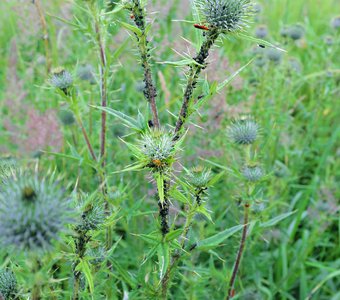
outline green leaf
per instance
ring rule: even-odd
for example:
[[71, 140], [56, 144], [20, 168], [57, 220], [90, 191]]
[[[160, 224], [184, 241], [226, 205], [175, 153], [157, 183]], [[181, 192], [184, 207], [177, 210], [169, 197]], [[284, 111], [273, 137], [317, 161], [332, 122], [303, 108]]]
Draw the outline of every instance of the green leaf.
[[178, 229], [173, 231], [172, 231], [166, 234], [165, 239], [166, 243], [167, 242], [171, 241], [175, 239], [181, 235], [183, 231], [182, 229]]
[[192, 58], [183, 59], [183, 60], [172, 62], [173, 61], [168, 61], [156, 62], [159, 64], [165, 64], [177, 66], [181, 67], [182, 66], [193, 65], [191, 64], [197, 65], [202, 67], [204, 66], [200, 64], [193, 59]]
[[278, 47], [267, 41], [253, 37], [254, 36], [249, 36], [245, 34], [241, 33], [239, 33], [236, 35], [242, 38], [242, 39], [257, 43], [257, 44], [266, 46], [272, 48], [274, 48], [278, 50], [283, 52], [287, 52], [287, 51], [283, 49]]
[[79, 263], [76, 268], [76, 270], [83, 272], [85, 276], [87, 282], [89, 286], [89, 288], [91, 295], [93, 295], [94, 289], [94, 284], [92, 274], [89, 265], [87, 261], [82, 259]]
[[217, 91], [219, 91], [221, 90], [232, 81], [237, 76], [252, 63], [255, 59], [256, 58], [252, 58], [250, 61], [240, 68], [229, 77], [219, 84], [218, 83]]
[[174, 188], [170, 190], [170, 194], [172, 198], [173, 197], [176, 200], [184, 204], [188, 204], [190, 200], [189, 199], [189, 198], [185, 196], [185, 195], [175, 188]]
[[120, 21], [117, 21], [117, 23], [118, 23], [123, 27], [128, 30], [133, 32], [139, 37], [143, 34], [142, 30], [141, 30], [137, 27], [128, 23]]
[[96, 106], [91, 105], [91, 107], [92, 107], [99, 110], [107, 112], [109, 114], [114, 116], [122, 121], [124, 125], [139, 132], [141, 131], [141, 129], [138, 121], [131, 117], [119, 111], [115, 110], [111, 108], [106, 107]]
[[125, 268], [121, 267], [121, 266], [115, 259], [111, 259], [110, 262], [111, 262], [113, 267], [114, 267], [114, 270], [118, 272], [120, 276], [117, 276], [117, 275], [113, 273], [116, 278], [120, 280], [122, 280], [122, 279], [133, 289], [135, 289], [137, 285], [137, 283], [136, 279], [129, 274], [126, 270]]
[[158, 259], [159, 263], [160, 278], [164, 278], [163, 277], [166, 272], [170, 262], [170, 257], [169, 244], [167, 243], [161, 243], [158, 247], [158, 251], [157, 249], [159, 260]]
[[271, 219], [270, 220], [260, 224], [259, 226], [263, 228], [265, 228], [270, 227], [275, 225], [281, 221], [292, 215], [298, 211], [296, 209], [295, 211], [282, 214]]
[[198, 242], [197, 247], [198, 249], [202, 249], [207, 248], [214, 247], [218, 245], [231, 236], [242, 229], [245, 226], [243, 225], [238, 225], [233, 227], [232, 227], [216, 234], [208, 238]]

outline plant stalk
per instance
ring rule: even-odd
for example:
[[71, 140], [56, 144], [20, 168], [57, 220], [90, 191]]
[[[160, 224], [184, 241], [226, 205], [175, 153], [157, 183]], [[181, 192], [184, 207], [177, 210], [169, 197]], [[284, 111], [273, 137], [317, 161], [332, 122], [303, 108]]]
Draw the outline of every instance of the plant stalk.
[[189, 73], [187, 76], [187, 82], [183, 98], [183, 102], [176, 124], [174, 134], [174, 140], [178, 140], [180, 138], [182, 129], [188, 118], [191, 113], [190, 111], [192, 102], [192, 98], [193, 92], [196, 87], [198, 80], [199, 75], [206, 66], [206, 59], [208, 58], [210, 49], [214, 44], [220, 33], [218, 29], [211, 29], [206, 33], [206, 38], [201, 47], [200, 50], [194, 59], [196, 63], [192, 63], [189, 67]]
[[247, 235], [248, 224], [249, 214], [249, 208], [250, 206], [247, 202], [244, 206], [244, 226], [243, 228], [241, 240], [239, 248], [234, 265], [231, 278], [230, 277], [228, 293], [226, 300], [227, 300], [231, 299], [234, 295], [234, 285], [240, 264], [244, 249]]
[[134, 21], [137, 27], [142, 31], [142, 35], [139, 37], [137, 37], [139, 50], [141, 59], [141, 63], [144, 70], [144, 80], [145, 86], [144, 91], [144, 95], [146, 99], [149, 103], [152, 116], [152, 122], [154, 127], [159, 128], [160, 124], [156, 102], [157, 92], [152, 76], [151, 67], [149, 61], [150, 56], [149, 51], [149, 42], [146, 36], [146, 24], [144, 12], [139, 0], [134, 0], [133, 3], [134, 6], [131, 10]]
[[49, 36], [48, 32], [46, 19], [44, 15], [43, 10], [41, 5], [40, 0], [33, 0], [33, 3], [36, 7], [39, 17], [43, 33], [44, 46], [45, 50], [46, 62], [46, 69], [47, 73], [49, 73], [51, 69], [51, 59], [49, 41]]

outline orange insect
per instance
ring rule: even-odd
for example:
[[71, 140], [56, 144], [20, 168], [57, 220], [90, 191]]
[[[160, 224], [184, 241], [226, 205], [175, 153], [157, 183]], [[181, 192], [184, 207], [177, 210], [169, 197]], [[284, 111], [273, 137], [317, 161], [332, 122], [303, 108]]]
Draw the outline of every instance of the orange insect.
[[134, 20], [135, 18], [135, 17], [132, 13], [130, 16], [130, 19]]
[[194, 26], [195, 28], [208, 31], [209, 29], [207, 26], [198, 24], [194, 24]]
[[163, 165], [161, 160], [157, 159], [153, 159], [152, 162], [156, 167], [161, 167]]

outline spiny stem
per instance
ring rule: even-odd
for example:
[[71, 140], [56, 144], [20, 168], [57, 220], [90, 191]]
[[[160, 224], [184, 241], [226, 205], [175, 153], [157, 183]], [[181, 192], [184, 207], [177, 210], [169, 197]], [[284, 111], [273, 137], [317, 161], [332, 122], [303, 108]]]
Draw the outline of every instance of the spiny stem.
[[42, 27], [44, 44], [46, 60], [46, 69], [47, 73], [49, 73], [51, 68], [51, 60], [50, 53], [49, 40], [49, 36], [47, 27], [47, 23], [44, 15], [40, 1], [41, 0], [33, 0], [33, 4], [36, 6], [40, 21]]
[[244, 225], [240, 244], [236, 259], [234, 265], [232, 275], [230, 279], [229, 284], [228, 294], [226, 300], [228, 300], [232, 298], [234, 293], [234, 285], [239, 267], [245, 245], [247, 234], [248, 225], [249, 213], [249, 208], [250, 206], [247, 202], [244, 206]]
[[[107, 104], [107, 82], [106, 77], [107, 69], [106, 71], [107, 65], [104, 41], [103, 41], [100, 30], [100, 26], [98, 18], [97, 13], [93, 7], [93, 9], [95, 16], [95, 30], [97, 42], [99, 50], [100, 64], [100, 71], [101, 93], [101, 106], [106, 108]], [[105, 167], [105, 163], [106, 131], [106, 112], [102, 109], [101, 116], [101, 126], [100, 149], [100, 157], [102, 161], [102, 167]]]
[[189, 73], [187, 76], [187, 82], [183, 98], [182, 106], [177, 120], [175, 129], [174, 134], [174, 140], [178, 140], [180, 137], [182, 129], [188, 118], [191, 112], [190, 111], [192, 99], [193, 92], [196, 87], [198, 81], [198, 77], [201, 72], [206, 66], [206, 59], [208, 58], [210, 49], [213, 45], [218, 37], [220, 33], [218, 29], [212, 29], [207, 32], [206, 38], [202, 45], [198, 54], [194, 59], [197, 62], [190, 65]]
[[[181, 256], [180, 252], [176, 252], [173, 256], [171, 264], [169, 265], [165, 274], [162, 279], [161, 286], [162, 284], [162, 296], [163, 296], [165, 300], [167, 296], [168, 287], [171, 277], [172, 270], [177, 266], [180, 260]], [[192, 223], [192, 220], [195, 214], [196, 205], [194, 208], [189, 211], [184, 227], [183, 232], [181, 236], [181, 247], [184, 251], [185, 242]]]
[[168, 194], [170, 182], [167, 180], [165, 180], [164, 183], [164, 200], [162, 204], [159, 200], [158, 202], [160, 219], [161, 219], [161, 231], [163, 236], [165, 236], [169, 231], [168, 217], [169, 213], [169, 203]]
[[149, 49], [149, 41], [147, 40], [145, 27], [145, 18], [144, 11], [141, 5], [139, 0], [134, 0], [131, 10], [134, 21], [136, 25], [142, 32], [141, 36], [137, 37], [139, 50], [141, 59], [141, 63], [144, 70], [144, 80], [145, 86], [144, 91], [144, 95], [147, 100], [150, 104], [150, 108], [152, 115], [153, 125], [157, 128], [161, 127], [160, 126], [157, 107], [156, 102], [157, 93], [155, 85], [152, 78], [152, 74], [151, 67], [149, 63], [149, 56], [150, 58]]

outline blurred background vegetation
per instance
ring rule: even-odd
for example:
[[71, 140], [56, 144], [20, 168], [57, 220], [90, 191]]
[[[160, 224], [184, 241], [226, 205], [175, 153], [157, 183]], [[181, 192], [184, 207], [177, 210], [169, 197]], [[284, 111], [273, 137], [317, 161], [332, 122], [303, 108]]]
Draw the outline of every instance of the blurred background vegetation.
[[[267, 173], [271, 173], [263, 199], [257, 205], [252, 217], [264, 221], [286, 212], [296, 210], [295, 214], [274, 226], [250, 236], [239, 275], [240, 299], [305, 299], [313, 291], [313, 299], [328, 300], [340, 299], [340, 255], [339, 185], [340, 55], [340, 19], [340, 8], [338, 0], [259, 1], [258, 10], [249, 32], [284, 48], [286, 53], [259, 47], [254, 43], [230, 37], [214, 49], [204, 74], [210, 82], [222, 81], [255, 56], [254, 62], [224, 90], [201, 109], [192, 121], [185, 146], [181, 154], [181, 164], [187, 167], [203, 164], [211, 167], [215, 173], [222, 171], [220, 166], [233, 167], [235, 163], [235, 151], [227, 141], [225, 129], [232, 119], [243, 114], [252, 114], [262, 127], [263, 147], [261, 160]], [[41, 168], [57, 169], [72, 186], [79, 177], [79, 187], [84, 191], [90, 191], [99, 184], [91, 169], [81, 162], [47, 154], [43, 151], [86, 157], [87, 153], [80, 131], [73, 121], [73, 116], [49, 86], [42, 29], [35, 6], [28, 0], [2, 0], [0, 5], [0, 152], [2, 157], [12, 157], [29, 162], [38, 160]], [[61, 19], [73, 22], [75, 17], [86, 22], [86, 16], [73, 1], [41, 0], [46, 16], [53, 68], [62, 66], [74, 75], [82, 105], [86, 125], [96, 149], [99, 149], [99, 112], [91, 109], [88, 104], [99, 105], [100, 93], [97, 82], [99, 70], [96, 48], [80, 32]], [[192, 20], [190, 2], [177, 0], [165, 1], [157, 0], [148, 3], [148, 18], [153, 24], [151, 30], [155, 79], [160, 91], [158, 102], [162, 122], [174, 125], [175, 119], [169, 112], [176, 113], [180, 107], [184, 78], [182, 69], [156, 62], [181, 60], [179, 53], [195, 53], [196, 29], [184, 20]], [[139, 267], [149, 245], [130, 233], [140, 234], [155, 230], [156, 211], [154, 204], [152, 185], [145, 185], [144, 174], [124, 173], [110, 176], [110, 195], [115, 206], [120, 207], [122, 217], [117, 224], [115, 240], [121, 239], [114, 254], [121, 266], [138, 277], [140, 268], [152, 268], [148, 265]], [[148, 109], [142, 93], [143, 84], [141, 67], [136, 62], [136, 47], [128, 33], [116, 23], [108, 24], [109, 36], [106, 42], [112, 54], [119, 48], [119, 56], [112, 64], [112, 81], [109, 87], [109, 106], [136, 118], [139, 110], [147, 116]], [[240, 237], [236, 235], [215, 250], [196, 253], [180, 270], [191, 275], [178, 278], [175, 299], [220, 299], [221, 289], [225, 288], [225, 276], [230, 270]], [[237, 196], [239, 187], [234, 178], [226, 174], [210, 192], [209, 207], [212, 212], [213, 223], [198, 219], [189, 238], [194, 241], [238, 224], [241, 217]], [[109, 117], [107, 154], [110, 172], [121, 170], [134, 160], [119, 138], [130, 132], [116, 119]], [[129, 23], [127, 12], [120, 12], [113, 17]], [[171, 215], [176, 215], [178, 203], [173, 203]], [[175, 220], [181, 225], [181, 217]]]

